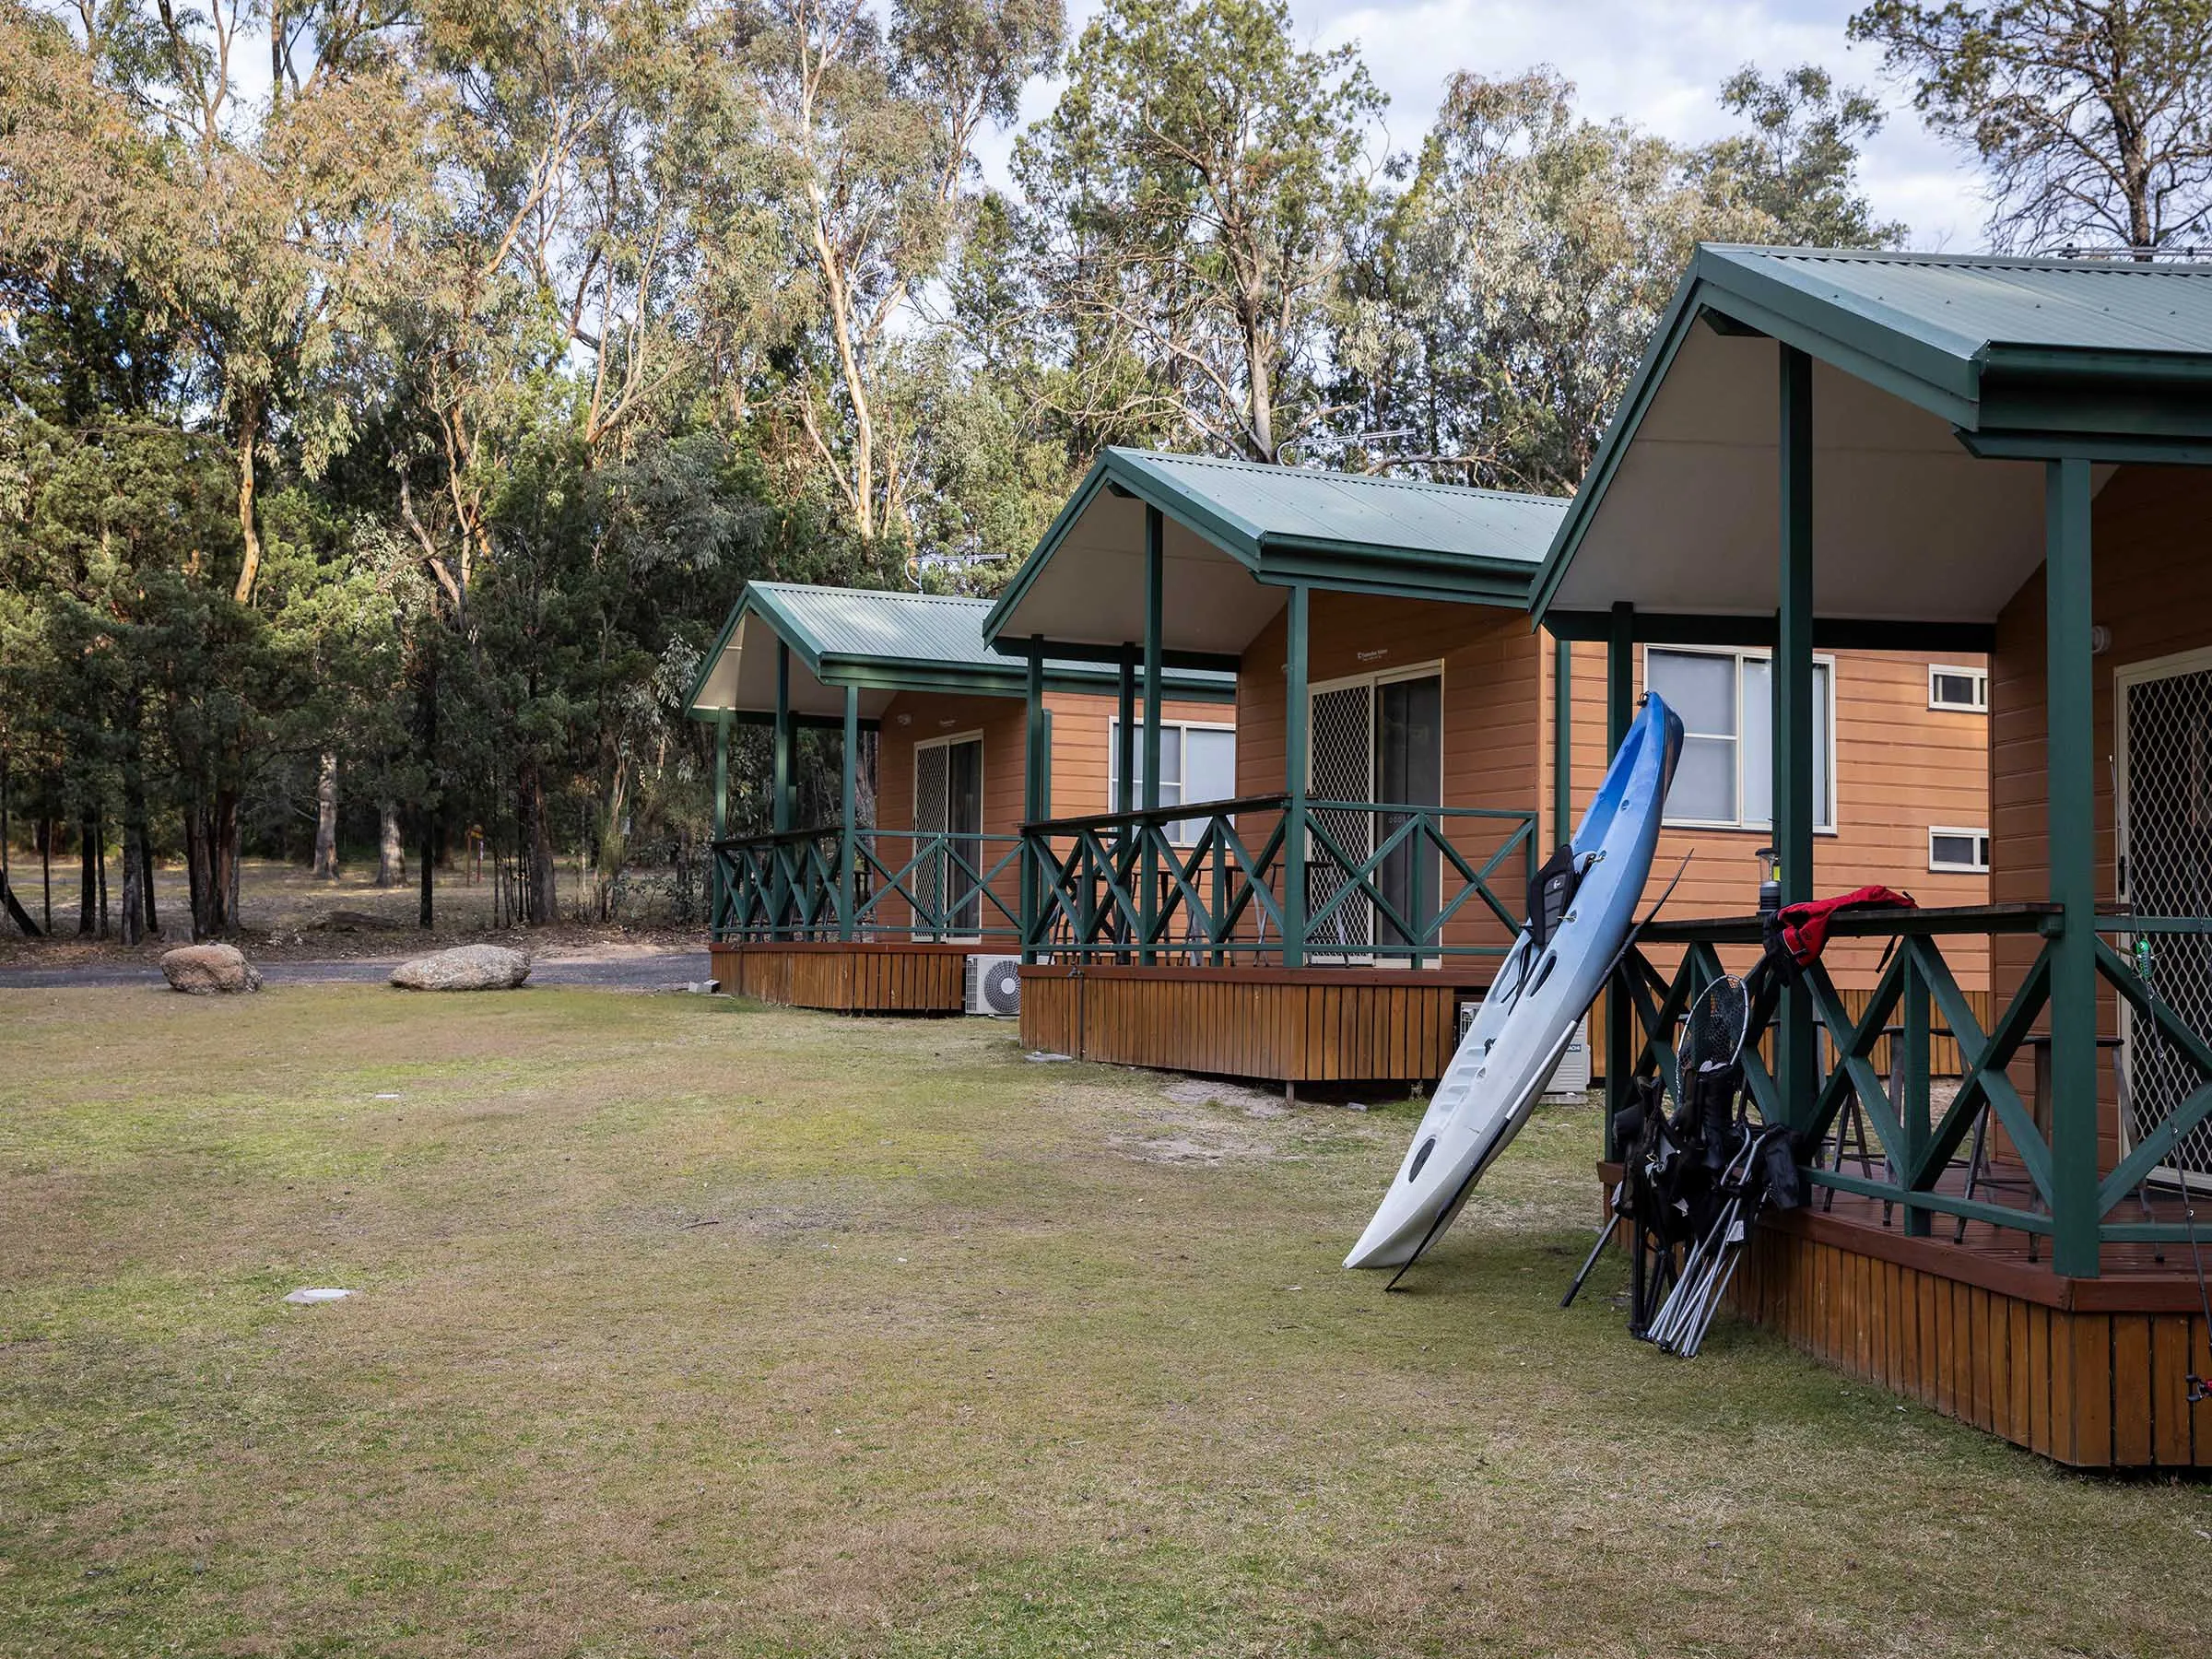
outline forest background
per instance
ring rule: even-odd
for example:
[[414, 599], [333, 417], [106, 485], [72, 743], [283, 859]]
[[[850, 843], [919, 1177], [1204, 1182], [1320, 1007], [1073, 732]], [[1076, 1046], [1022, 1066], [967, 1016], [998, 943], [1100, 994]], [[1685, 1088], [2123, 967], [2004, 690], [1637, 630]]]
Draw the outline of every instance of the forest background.
[[[1897, 247], [1907, 229], [1871, 212], [1858, 170], [1884, 107], [1818, 66], [1714, 65], [1730, 135], [1695, 146], [1585, 111], [1559, 74], [1452, 75], [1418, 143], [1394, 150], [1358, 46], [1312, 47], [1278, 0], [1108, 0], [1071, 39], [1059, 0], [0, 0], [0, 826], [20, 929], [27, 866], [76, 860], [82, 900], [54, 928], [124, 938], [235, 934], [246, 857], [369, 863], [432, 924], [441, 870], [479, 845], [496, 868], [501, 920], [612, 919], [630, 871], [664, 871], [670, 920], [688, 924], [704, 902], [712, 737], [682, 710], [701, 656], [746, 581], [760, 578], [988, 594], [1004, 583], [1102, 445], [1135, 444], [1563, 494], [1572, 490], [1696, 241]], [[2196, 0], [1878, 1], [1851, 19], [1931, 128], [1974, 161], [1996, 249], [2146, 257], [2192, 246], [2212, 196], [2212, 7]], [[766, 819], [767, 745], [743, 733], [732, 759], [733, 828]], [[834, 756], [802, 762], [804, 817], [833, 815]], [[185, 914], [160, 911], [154, 871], [182, 861]], [[1004, 182], [987, 182], [978, 149], [1011, 141]], [[1057, 100], [1019, 127], [1023, 94], [1043, 81]]]

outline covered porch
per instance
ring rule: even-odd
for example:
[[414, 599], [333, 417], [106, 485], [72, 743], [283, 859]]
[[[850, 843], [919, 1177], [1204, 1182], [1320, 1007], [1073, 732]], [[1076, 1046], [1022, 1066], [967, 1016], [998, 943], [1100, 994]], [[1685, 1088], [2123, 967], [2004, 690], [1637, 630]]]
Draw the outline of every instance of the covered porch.
[[[1526, 879], [1539, 859], [1538, 649], [1524, 626], [1528, 582], [1565, 504], [1544, 498], [1117, 449], [1102, 456], [986, 621], [986, 637], [1000, 653], [1095, 661], [1117, 677], [1112, 810], [1025, 821], [1024, 1041], [1094, 1059], [1300, 1083], [1420, 1081], [1440, 1076], [1454, 1046], [1459, 1007], [1478, 997], [1518, 929]], [[1161, 677], [1179, 666], [1236, 675], [1237, 771], [1203, 795], [1159, 714]]]
[[[2175, 686], [2192, 652], [2212, 646], [2212, 588], [2194, 571], [2147, 597], [2152, 571], [2168, 571], [2211, 498], [2212, 270], [2190, 267], [1703, 248], [1688, 274], [1545, 565], [1534, 608], [1556, 633], [1607, 641], [1615, 722], [1625, 720], [1627, 653], [1638, 641], [1744, 641], [1774, 651], [1772, 791], [1783, 903], [1852, 888], [1865, 877], [1818, 860], [1812, 823], [1811, 663], [1823, 643], [1990, 653], [1992, 904], [1863, 913], [1838, 929], [1888, 949], [1872, 996], [1849, 1006], [1819, 966], [1783, 997], [1769, 1053], [1747, 1055], [1747, 1084], [1760, 1114], [1798, 1131], [1817, 1201], [1764, 1225], [1733, 1295], [1738, 1308], [1829, 1359], [2067, 1463], [2088, 1465], [2212, 1465], [2212, 1411], [2193, 1397], [2211, 1365], [2194, 1251], [2212, 1190], [2212, 889], [2190, 874], [2212, 847], [2203, 759], [2212, 752], [2212, 683]], [[1630, 1077], [1671, 1073], [1679, 1018], [1701, 987], [1757, 948], [1755, 914], [1664, 917], [1619, 967], [1608, 996], [1634, 1015], [1607, 1030], [1609, 1103], [1624, 1104]], [[1985, 1016], [1962, 991], [1949, 958], [1967, 940], [1986, 944], [1995, 989]], [[1938, 1041], [1960, 1057], [1955, 1088], [1932, 1075]]]
[[[1053, 704], [1099, 705], [1112, 672], [1085, 662], [1010, 662], [982, 644], [982, 600], [759, 582], [748, 586], [703, 664], [689, 701], [691, 714], [716, 726], [715, 828], [710, 948], [724, 990], [798, 1006], [861, 1013], [959, 1014], [969, 958], [1021, 950], [1023, 861], [1018, 821], [1030, 801], [1050, 802]], [[735, 725], [766, 724], [772, 756], [769, 826], [745, 834], [730, 834], [729, 743]], [[811, 728], [837, 734], [837, 770], [834, 821], [801, 821], [798, 734]], [[1226, 677], [1178, 671], [1167, 677], [1167, 694], [1187, 702], [1223, 703], [1230, 694]], [[900, 775], [883, 776], [878, 757], [896, 752]]]

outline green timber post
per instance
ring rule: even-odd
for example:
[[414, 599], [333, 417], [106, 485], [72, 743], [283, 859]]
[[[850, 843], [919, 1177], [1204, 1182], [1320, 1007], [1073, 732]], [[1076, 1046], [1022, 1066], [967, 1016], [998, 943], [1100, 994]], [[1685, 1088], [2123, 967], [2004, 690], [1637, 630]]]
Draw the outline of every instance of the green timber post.
[[1038, 862], [1029, 842], [1029, 826], [1041, 819], [1049, 809], [1043, 805], [1049, 757], [1044, 739], [1045, 707], [1043, 699], [1044, 653], [1041, 636], [1032, 635], [1027, 653], [1027, 714], [1020, 863], [1020, 923], [1021, 954], [1024, 963], [1033, 962], [1040, 901]]
[[[779, 835], [792, 828], [792, 780], [794, 734], [790, 698], [790, 646], [779, 639], [776, 672], [776, 702], [772, 739], [771, 829]], [[779, 841], [771, 851], [771, 937], [781, 935], [785, 924], [788, 894], [784, 866], [785, 850]]]
[[2058, 909], [2059, 932], [2051, 941], [2050, 991], [2053, 1269], [2062, 1276], [2093, 1277], [2100, 1273], [2098, 1019], [2095, 917], [2096, 885], [2093, 742], [2091, 482], [2088, 462], [2074, 459], [2046, 463], [2047, 723], [2049, 898]]
[[[1892, 1062], [1902, 1080], [1899, 1105], [1906, 1165], [1917, 1169], [1931, 1137], [1930, 1042], [1930, 989], [1915, 940], [1908, 939], [1899, 942], [1905, 954], [1901, 976], [1900, 1036], [1892, 1040], [1903, 1045]], [[1908, 1205], [1903, 1215], [1903, 1231], [1909, 1236], [1930, 1236], [1933, 1227], [1929, 1213]]]
[[[1630, 1103], [1630, 1083], [1635, 1057], [1633, 1005], [1627, 992], [1630, 983], [1626, 962], [1613, 975], [1608, 987], [1605, 1025], [1606, 1120], [1602, 1133], [1607, 1159], [1618, 1156], [1613, 1135], [1614, 1117]], [[1631, 605], [1618, 601], [1611, 608], [1607, 644], [1606, 721], [1607, 766], [1626, 738], [1634, 712], [1634, 612]]]
[[[1163, 692], [1164, 516], [1159, 508], [1147, 504], [1145, 521], [1146, 571], [1146, 633], [1144, 646], [1145, 701], [1143, 808], [1148, 812], [1159, 807], [1162, 753], [1161, 710]], [[1152, 841], [1157, 829], [1147, 824], [1139, 862], [1140, 891], [1141, 964], [1150, 965], [1154, 959], [1150, 946], [1158, 923], [1159, 896], [1155, 876]]]
[[1287, 618], [1285, 692], [1286, 791], [1288, 794], [1282, 857], [1283, 887], [1281, 904], [1283, 916], [1282, 965], [1288, 969], [1304, 966], [1307, 926], [1307, 804], [1309, 790], [1310, 706], [1308, 682], [1310, 620], [1310, 590], [1304, 582], [1291, 585]]
[[1124, 643], [1119, 665], [1118, 691], [1119, 696], [1115, 764], [1117, 776], [1113, 811], [1124, 816], [1135, 810], [1135, 778], [1136, 751], [1135, 702], [1136, 647]]
[[[715, 724], [715, 755], [712, 840], [717, 843], [727, 836], [728, 810], [729, 746], [732, 712], [725, 711], [717, 713]], [[710, 901], [710, 939], [718, 939], [724, 924], [725, 878], [721, 853], [717, 850], [711, 854]]]
[[1572, 644], [1564, 638], [1554, 640], [1553, 761], [1553, 838], [1555, 846], [1566, 844], [1571, 838], [1573, 822], [1571, 789]]
[[[1780, 863], [1781, 897], [1784, 905], [1809, 900], [1813, 890], [1813, 542], [1812, 363], [1807, 353], [1784, 345], [1780, 347], [1779, 419], [1780, 447], [1779, 602], [1773, 673], [1776, 713], [1771, 757], [1775, 848]], [[1783, 1109], [1791, 1124], [1803, 1126], [1814, 1108], [1817, 1050], [1809, 988], [1801, 984], [1785, 991], [1779, 1009], [1776, 1034], [1776, 1079]]]
[[850, 942], [854, 936], [858, 853], [856, 817], [858, 781], [859, 714], [859, 688], [849, 685], [844, 690], [841, 791], [841, 800], [838, 908], [841, 941]]

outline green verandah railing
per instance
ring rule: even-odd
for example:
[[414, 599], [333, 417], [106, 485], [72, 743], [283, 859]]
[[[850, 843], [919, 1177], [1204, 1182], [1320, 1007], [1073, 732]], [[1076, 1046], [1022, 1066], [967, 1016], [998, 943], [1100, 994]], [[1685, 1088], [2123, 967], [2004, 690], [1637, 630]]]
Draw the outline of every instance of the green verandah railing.
[[726, 839], [712, 843], [717, 873], [712, 937], [721, 943], [821, 942], [866, 940], [961, 941], [994, 940], [1015, 947], [1021, 935], [1018, 902], [999, 890], [1017, 885], [1023, 841], [1019, 836], [871, 829], [853, 832], [849, 867], [842, 829], [831, 827]]
[[[1317, 965], [1351, 959], [1418, 960], [1444, 957], [1502, 957], [1521, 925], [1528, 877], [1537, 863], [1535, 812], [1318, 800], [1306, 802], [1307, 841], [1303, 903], [1289, 903], [1285, 853], [1289, 795], [1273, 794], [1034, 822], [1023, 827], [1033, 908], [1023, 936], [1027, 953], [1073, 959], [1253, 965], [1284, 959]], [[1495, 921], [1486, 939], [1466, 938], [1476, 917]]]
[[[2061, 1180], [2051, 1135], [2013, 1081], [2008, 1069], [2030, 1041], [2057, 1041], [2038, 1032], [2052, 998], [2053, 946], [2063, 934], [2063, 912], [2052, 904], [1860, 912], [1837, 918], [1833, 936], [1890, 938], [1892, 953], [1862, 1014], [1853, 1017], [1822, 965], [1809, 971], [1805, 988], [1823, 1033], [1814, 1089], [1808, 1096], [1782, 1100], [1773, 1074], [1755, 1048], [1744, 1053], [1747, 1089], [1767, 1122], [1788, 1121], [1813, 1147], [1831, 1140], [1846, 1106], [1854, 1102], [1882, 1154], [1882, 1174], [1846, 1172], [1840, 1152], [1807, 1172], [1818, 1185], [1877, 1199], [1900, 1209], [1906, 1232], [1926, 1236], [1936, 1215], [1984, 1222], [2045, 1238], [2103, 1243], [2181, 1241], [2189, 1236], [2183, 1223], [2111, 1218], [2194, 1132], [2212, 1119], [2212, 1047], [2163, 1002], [2108, 940], [2108, 935], [2212, 935], [2212, 918], [2097, 917], [2096, 973], [2133, 1012], [2139, 1030], [2194, 1074], [2189, 1093], [2153, 1124], [2135, 1124], [2131, 1145], [2111, 1171], [2090, 1170], [2090, 1181]], [[1613, 1006], [1631, 1009], [1636, 1022], [1635, 1077], [1659, 1076], [1674, 1092], [1677, 1024], [1697, 994], [1724, 971], [1721, 947], [1754, 946], [1760, 937], [1756, 917], [1654, 923], [1623, 960], [1608, 988]], [[1942, 954], [1943, 937], [2030, 936], [2040, 940], [2037, 958], [1984, 1030]], [[1937, 1189], [1984, 1113], [2001, 1125], [2024, 1174], [2030, 1202], [2021, 1206]], [[1930, 1036], [1937, 1019], [1956, 1041], [1963, 1064], [1958, 1089], [1937, 1117], [1931, 1110]], [[1653, 966], [1644, 947], [1681, 946], [1682, 960], [1670, 977]], [[1608, 1077], [1608, 1106], [1617, 1110], [1627, 1099], [1627, 1079]], [[1890, 1035], [1890, 1076], [1877, 1068], [1875, 1051]], [[2065, 1076], [2054, 1053], [2048, 1075]]]

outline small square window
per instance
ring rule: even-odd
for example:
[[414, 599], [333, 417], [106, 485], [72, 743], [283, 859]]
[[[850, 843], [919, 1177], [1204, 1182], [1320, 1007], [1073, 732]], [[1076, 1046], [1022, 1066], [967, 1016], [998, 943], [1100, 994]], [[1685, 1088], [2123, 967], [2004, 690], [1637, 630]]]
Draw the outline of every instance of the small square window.
[[1988, 707], [1988, 677], [1985, 670], [1932, 664], [1929, 670], [1929, 709], [1936, 710], [1986, 713]]
[[1934, 872], [1987, 873], [1990, 867], [1990, 835], [1983, 830], [1943, 828], [1931, 828], [1929, 834], [1929, 869]]

